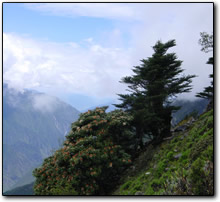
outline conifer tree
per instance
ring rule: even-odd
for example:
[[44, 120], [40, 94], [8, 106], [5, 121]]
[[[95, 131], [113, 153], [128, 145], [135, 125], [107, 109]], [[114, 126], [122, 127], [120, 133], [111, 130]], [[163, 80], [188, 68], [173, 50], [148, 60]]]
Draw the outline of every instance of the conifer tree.
[[[212, 34], [210, 35], [205, 32], [201, 32], [200, 34], [201, 38], [200, 37], [199, 43], [202, 47], [201, 51], [206, 52], [204, 53], [212, 52], [213, 50], [213, 36]], [[212, 79], [211, 84], [210, 86], [204, 88], [203, 92], [197, 93], [197, 97], [208, 99], [209, 99], [212, 106], [213, 102], [213, 95], [214, 91], [213, 86], [213, 73], [209, 75], [209, 79], [210, 78]], [[213, 68], [214, 61], [213, 57], [210, 57], [207, 62], [206, 64], [210, 64]]]
[[136, 128], [136, 137], [139, 141], [140, 146], [144, 146], [142, 140], [144, 135], [147, 134], [153, 138], [156, 143], [164, 137], [170, 134], [171, 115], [172, 111], [176, 110], [179, 108], [170, 105], [177, 94], [188, 92], [191, 90], [191, 79], [195, 77], [194, 75], [189, 75], [187, 76], [180, 74], [184, 71], [181, 67], [182, 61], [178, 60], [175, 53], [167, 53], [168, 49], [173, 47], [176, 45], [175, 40], [171, 40], [165, 43], [159, 41], [153, 46], [154, 54], [146, 59], [141, 60], [141, 65], [133, 68], [134, 75], [122, 78], [121, 82], [127, 84], [130, 92], [129, 94], [119, 94], [122, 103], [114, 106], [122, 108], [131, 113], [134, 117], [133, 123]]

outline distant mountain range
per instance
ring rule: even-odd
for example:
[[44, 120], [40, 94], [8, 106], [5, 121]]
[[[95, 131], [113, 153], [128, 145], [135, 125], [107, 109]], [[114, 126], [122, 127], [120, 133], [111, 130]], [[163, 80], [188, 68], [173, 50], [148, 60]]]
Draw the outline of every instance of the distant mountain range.
[[15, 195], [34, 195], [34, 191], [33, 186], [34, 186], [34, 182], [31, 183], [20, 187], [18, 187], [8, 191], [4, 192], [4, 195], [8, 196]]
[[180, 99], [175, 101], [172, 105], [177, 106], [181, 106], [181, 108], [177, 111], [172, 114], [172, 120], [171, 122], [174, 127], [178, 123], [185, 118], [185, 116], [193, 112], [193, 111], [198, 113], [198, 115], [199, 115], [204, 112], [209, 102], [208, 100], [204, 99], [197, 98], [199, 99], [191, 100], [186, 100]]
[[26, 90], [23, 92], [19, 92], [13, 89], [8, 88], [7, 84], [3, 84], [3, 190], [4, 192], [15, 187], [24, 185], [33, 182], [32, 170], [42, 164], [44, 158], [48, 157], [55, 150], [59, 148], [68, 132], [69, 132], [71, 123], [77, 120], [80, 112], [71, 106], [54, 97], [41, 93]]

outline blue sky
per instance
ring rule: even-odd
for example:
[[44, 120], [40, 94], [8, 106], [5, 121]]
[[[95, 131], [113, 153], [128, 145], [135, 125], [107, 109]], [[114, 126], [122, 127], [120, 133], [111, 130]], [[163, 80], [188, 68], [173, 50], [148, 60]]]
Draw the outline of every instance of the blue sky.
[[200, 91], [211, 82], [208, 76], [211, 72], [211, 68], [205, 64], [211, 53], [207, 54], [200, 51], [201, 48], [198, 43], [200, 32], [205, 31], [212, 34], [213, 17], [212, 4], [198, 3], [194, 4], [190, 3], [181, 4], [173, 3], [166, 4], [156, 3], [152, 4], [104, 3], [72, 3], [68, 4], [54, 3], [3, 3], [3, 79], [9, 86], [18, 90], [27, 89], [37, 90], [58, 97], [74, 106], [81, 111], [93, 106], [118, 102], [117, 93], [125, 93], [126, 86], [118, 82], [124, 76], [131, 75], [133, 66], [140, 64], [140, 60], [152, 55], [152, 46], [159, 40], [165, 41], [176, 38], [177, 46], [172, 51], [176, 52], [179, 59], [183, 60], [183, 66], [186, 74], [195, 74], [199, 76], [193, 80], [194, 89], [189, 97], [193, 97], [195, 93]]
[[35, 38], [47, 39], [51, 41], [62, 42], [78, 41], [94, 36], [97, 38], [93, 38], [97, 40], [102, 30], [109, 31], [114, 27], [112, 20], [108, 19], [84, 17], [79, 17], [71, 18], [64, 16], [58, 16], [48, 15], [44, 13], [39, 13], [38, 11], [30, 10], [25, 4], [19, 3], [11, 3], [9, 4], [4, 4], [4, 22], [3, 26], [4, 32], [15, 32], [22, 35], [22, 34], [26, 33], [32, 37]]

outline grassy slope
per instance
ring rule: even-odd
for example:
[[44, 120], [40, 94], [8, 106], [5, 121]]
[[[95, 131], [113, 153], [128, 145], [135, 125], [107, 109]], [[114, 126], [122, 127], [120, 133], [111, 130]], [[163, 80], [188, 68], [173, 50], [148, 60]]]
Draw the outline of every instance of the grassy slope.
[[114, 191], [113, 195], [189, 195], [213, 195], [213, 110], [212, 110], [200, 116], [198, 120], [191, 125], [186, 131], [175, 133], [173, 139], [164, 141], [163, 143], [155, 148], [150, 145], [139, 157], [134, 163], [132, 167], [127, 170], [121, 180], [121, 185]]

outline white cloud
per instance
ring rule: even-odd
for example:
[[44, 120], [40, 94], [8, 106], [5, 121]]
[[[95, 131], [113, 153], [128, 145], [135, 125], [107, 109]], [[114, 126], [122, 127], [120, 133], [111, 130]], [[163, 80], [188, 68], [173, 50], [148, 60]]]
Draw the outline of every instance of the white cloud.
[[51, 113], [55, 111], [59, 105], [59, 104], [58, 100], [54, 97], [43, 94], [37, 94], [33, 96], [32, 101], [33, 106], [35, 110], [38, 110], [42, 112], [42, 113], [47, 112], [51, 112]]
[[87, 41], [85, 42], [92, 43], [93, 42], [93, 38], [91, 37], [84, 40]]
[[77, 93], [100, 97], [104, 96], [109, 97], [115, 96], [116, 93], [124, 88], [120, 85], [119, 80], [125, 75], [129, 74], [131, 65], [132, 65], [130, 59], [131, 53], [129, 50], [125, 50], [118, 48], [107, 48], [95, 43], [94, 42], [87, 47], [82, 47], [78, 44], [74, 43], [56, 43], [37, 41], [12, 34], [3, 33], [4, 45], [3, 49], [4, 55], [4, 69], [3, 76], [4, 82], [8, 83], [10, 87], [13, 87], [19, 89], [27, 88], [38, 89], [43, 89], [44, 92], [48, 92], [55, 93], [62, 92]]
[[[186, 4], [144, 4], [84, 3], [58, 4], [48, 3], [36, 4], [24, 4], [30, 9], [36, 10], [48, 15], [56, 15], [70, 17], [84, 16], [93, 17], [106, 18], [115, 20], [115, 26], [111, 32], [103, 30], [105, 36], [102, 43], [98, 43], [94, 40], [95, 36], [85, 39], [86, 44], [73, 42], [67, 43], [53, 43], [46, 41], [42, 42], [13, 34], [4, 33], [4, 80], [15, 87], [20, 88], [26, 88], [43, 89], [43, 91], [54, 91], [54, 93], [64, 91], [74, 93], [78, 93], [101, 97], [115, 97], [115, 93], [123, 93], [125, 86], [118, 82], [124, 76], [131, 74], [131, 68], [135, 65], [139, 65], [141, 59], [149, 57], [153, 54], [152, 47], [156, 41], [161, 39], [164, 42], [171, 39], [176, 39], [177, 46], [170, 51], [176, 52], [179, 59], [183, 61], [183, 68], [186, 74], [195, 74], [199, 76], [193, 80], [194, 93], [202, 91], [204, 87], [209, 85], [210, 81], [208, 76], [211, 72], [211, 66], [205, 64], [210, 55], [201, 52], [198, 42], [200, 32], [204, 31], [213, 32], [212, 4]], [[126, 43], [126, 47], [123, 46], [123, 34], [128, 34]], [[128, 21], [132, 21], [132, 23], [125, 24]]]

